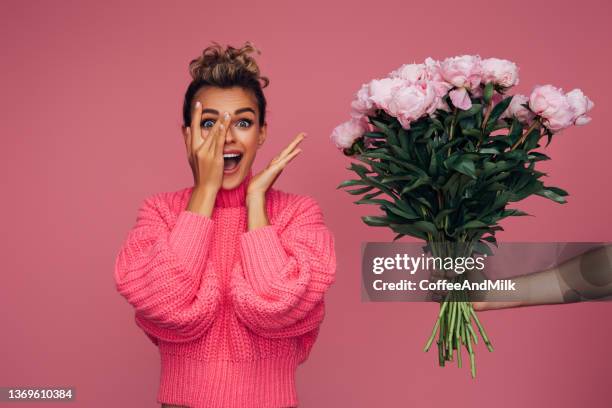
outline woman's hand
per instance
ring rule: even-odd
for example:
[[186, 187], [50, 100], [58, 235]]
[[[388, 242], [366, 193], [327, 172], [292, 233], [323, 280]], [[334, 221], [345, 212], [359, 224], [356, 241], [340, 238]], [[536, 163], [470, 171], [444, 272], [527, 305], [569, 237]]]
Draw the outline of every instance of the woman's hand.
[[276, 180], [288, 162], [292, 160], [302, 150], [296, 147], [305, 138], [305, 133], [300, 133], [281, 153], [272, 160], [264, 170], [252, 178], [247, 189], [246, 204], [248, 211], [247, 215], [248, 219], [248, 231], [268, 225], [269, 225], [265, 207], [265, 193]]
[[216, 194], [221, 187], [223, 178], [224, 166], [223, 150], [230, 117], [227, 112], [221, 120], [217, 120], [205, 139], [202, 135], [201, 123], [202, 117], [202, 107], [199, 101], [196, 103], [192, 112], [191, 124], [187, 131], [186, 145], [188, 160], [193, 172], [195, 188], [212, 193]]
[[194, 179], [194, 188], [186, 209], [193, 212], [208, 216], [212, 215], [217, 194], [222, 185], [224, 168], [223, 149], [230, 119], [230, 115], [225, 113], [223, 120], [217, 120], [205, 138], [202, 135], [201, 124], [202, 109], [201, 104], [198, 100], [193, 109], [190, 127], [186, 129], [187, 135], [185, 139], [188, 160], [191, 167]]
[[270, 188], [281, 173], [285, 166], [296, 156], [301, 152], [301, 149], [296, 146], [305, 138], [306, 134], [302, 132], [296, 136], [296, 137], [286, 148], [282, 150], [280, 154], [273, 158], [266, 168], [252, 178], [247, 189], [247, 197], [263, 197], [266, 191]]

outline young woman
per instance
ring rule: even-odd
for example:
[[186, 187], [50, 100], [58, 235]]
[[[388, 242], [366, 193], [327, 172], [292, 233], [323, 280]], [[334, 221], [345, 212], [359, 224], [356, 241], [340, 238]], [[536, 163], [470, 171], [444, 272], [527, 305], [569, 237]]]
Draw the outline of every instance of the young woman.
[[266, 139], [266, 100], [262, 90], [268, 83], [250, 54], [256, 50], [248, 41], [242, 48], [211, 46], [190, 63], [191, 82], [184, 98], [182, 129], [189, 163], [193, 173], [194, 185], [177, 191], [157, 193], [145, 199], [138, 212], [136, 222], [118, 253], [114, 274], [117, 290], [134, 307], [136, 323], [159, 349], [161, 358], [161, 375], [157, 399], [163, 406], [214, 407], [293, 407], [298, 405], [295, 381], [296, 367], [306, 360], [316, 339], [324, 314], [324, 295], [335, 279], [336, 261], [333, 236], [325, 224], [321, 210], [314, 198], [271, 188], [283, 169], [300, 151], [299, 144], [306, 136], [300, 133], [259, 173], [254, 175], [251, 168], [257, 152]]

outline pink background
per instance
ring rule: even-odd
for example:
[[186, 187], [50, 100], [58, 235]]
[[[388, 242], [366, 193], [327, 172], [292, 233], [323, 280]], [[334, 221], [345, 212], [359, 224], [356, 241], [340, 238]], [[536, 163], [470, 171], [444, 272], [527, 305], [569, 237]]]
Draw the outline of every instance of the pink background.
[[536, 196], [521, 204], [521, 208], [537, 216], [510, 219], [499, 239], [518, 241], [612, 240], [610, 204], [610, 135], [606, 125], [610, 115], [611, 7], [607, 1], [543, 2], [438, 1], [434, 2], [378, 1], [358, 8], [355, 2], [231, 2], [3, 1], [0, 5], [2, 146], [3, 282], [0, 286], [0, 386], [77, 386], [78, 406], [154, 406], [159, 376], [158, 351], [135, 325], [129, 305], [115, 291], [112, 275], [115, 254], [135, 219], [137, 207], [146, 195], [187, 187], [192, 181], [179, 131], [181, 102], [189, 79], [186, 65], [212, 40], [237, 45], [250, 38], [262, 51], [259, 64], [272, 81], [268, 89], [270, 138], [254, 164], [257, 171], [301, 130], [309, 133], [301, 154], [285, 171], [275, 187], [314, 196], [322, 206], [329, 226], [336, 234], [338, 259], [337, 282], [329, 292], [326, 321], [309, 360], [298, 369], [298, 392], [302, 407], [471, 407], [492, 404], [497, 407], [610, 407], [610, 363], [612, 359], [612, 304], [594, 303], [490, 312], [480, 315], [497, 349], [492, 354], [479, 344], [477, 355], [478, 379], [470, 380], [467, 369], [437, 367], [435, 352], [422, 353], [438, 307], [427, 303], [360, 303], [359, 250], [362, 241], [391, 241], [392, 231], [365, 226], [358, 216], [378, 213], [377, 208], [352, 205], [353, 197], [334, 187], [353, 175], [345, 168], [348, 164], [327, 139], [334, 126], [348, 117], [350, 99], [360, 84], [406, 63], [470, 53], [511, 59], [520, 65], [520, 91], [527, 92], [538, 83], [551, 83], [566, 90], [579, 87], [596, 102], [591, 125], [563, 132], [546, 152], [554, 159], [546, 167], [550, 182], [571, 192], [570, 203], [562, 206]]

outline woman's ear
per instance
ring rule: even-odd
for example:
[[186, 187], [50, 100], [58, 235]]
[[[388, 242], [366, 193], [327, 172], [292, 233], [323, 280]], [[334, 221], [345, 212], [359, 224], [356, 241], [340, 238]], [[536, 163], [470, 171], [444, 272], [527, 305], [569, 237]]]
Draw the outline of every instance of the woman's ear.
[[183, 126], [185, 125], [181, 125], [181, 132], [183, 136], [184, 142], [187, 149], [188, 147], [188, 143], [189, 127]]
[[260, 146], [265, 142], [267, 135], [267, 123], [263, 123], [265, 124], [261, 126], [260, 129], [258, 137], [258, 146]]

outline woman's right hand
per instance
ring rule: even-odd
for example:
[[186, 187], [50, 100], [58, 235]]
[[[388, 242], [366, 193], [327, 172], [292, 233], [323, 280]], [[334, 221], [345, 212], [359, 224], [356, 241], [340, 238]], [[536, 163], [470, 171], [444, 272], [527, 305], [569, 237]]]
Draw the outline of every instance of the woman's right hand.
[[229, 126], [230, 115], [226, 113], [221, 120], [217, 120], [206, 136], [203, 136], [201, 125], [202, 115], [202, 108], [201, 103], [197, 100], [192, 111], [190, 127], [187, 130], [186, 146], [188, 159], [193, 173], [195, 188], [216, 195], [217, 191], [221, 188], [223, 178], [224, 166], [223, 150], [227, 131]]
[[209, 216], [212, 215], [217, 193], [222, 184], [224, 168], [223, 152], [227, 131], [229, 127], [230, 115], [226, 113], [222, 120], [217, 120], [204, 138], [201, 127], [202, 113], [201, 103], [197, 101], [193, 108], [190, 127], [186, 129], [187, 135], [185, 140], [188, 160], [191, 167], [194, 179], [194, 187], [186, 210]]

